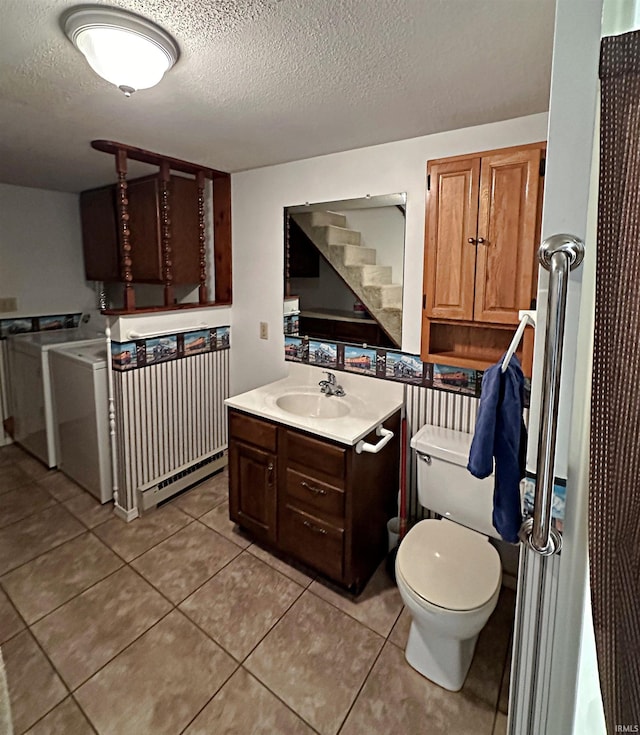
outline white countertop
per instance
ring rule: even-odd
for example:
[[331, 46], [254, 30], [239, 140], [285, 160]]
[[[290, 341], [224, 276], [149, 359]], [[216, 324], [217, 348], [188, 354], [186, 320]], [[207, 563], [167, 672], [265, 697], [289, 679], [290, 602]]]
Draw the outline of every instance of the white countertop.
[[317, 418], [297, 415], [281, 409], [276, 402], [282, 395], [295, 393], [320, 394], [319, 381], [325, 377], [321, 369], [312, 366], [289, 363], [289, 376], [283, 379], [226, 399], [225, 404], [229, 407], [237, 409], [271, 421], [306, 431], [340, 443], [352, 446], [401, 408], [403, 401], [403, 386], [398, 383], [341, 372], [334, 372], [338, 384], [342, 385], [346, 393], [345, 397], [323, 396], [322, 400], [345, 402], [349, 408], [349, 414], [336, 418]]

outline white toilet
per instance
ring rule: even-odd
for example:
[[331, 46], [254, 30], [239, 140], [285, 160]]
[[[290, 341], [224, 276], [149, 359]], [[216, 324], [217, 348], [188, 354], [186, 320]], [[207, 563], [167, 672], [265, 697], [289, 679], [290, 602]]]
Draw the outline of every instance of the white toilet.
[[494, 477], [477, 480], [466, 469], [472, 435], [432, 426], [425, 426], [412, 438], [411, 447], [417, 451], [418, 471], [418, 495], [421, 505], [442, 516], [442, 520], [422, 520], [411, 529], [400, 544], [396, 560], [396, 581], [403, 600], [413, 617], [405, 653], [408, 663], [427, 678], [452, 692], [461, 689], [471, 664], [478, 636], [496, 606], [501, 586], [501, 565], [498, 552], [486, 537], [500, 538], [492, 525]]

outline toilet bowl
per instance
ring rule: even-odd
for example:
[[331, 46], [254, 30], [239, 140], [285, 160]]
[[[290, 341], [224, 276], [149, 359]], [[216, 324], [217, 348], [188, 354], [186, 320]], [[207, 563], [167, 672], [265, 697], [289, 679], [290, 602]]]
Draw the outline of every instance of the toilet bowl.
[[471, 664], [478, 636], [497, 604], [501, 582], [501, 565], [498, 553], [485, 536], [446, 520], [424, 520], [414, 526], [401, 543], [396, 560], [396, 580], [402, 599], [413, 616], [405, 656], [409, 664], [427, 678], [452, 692], [461, 689]]

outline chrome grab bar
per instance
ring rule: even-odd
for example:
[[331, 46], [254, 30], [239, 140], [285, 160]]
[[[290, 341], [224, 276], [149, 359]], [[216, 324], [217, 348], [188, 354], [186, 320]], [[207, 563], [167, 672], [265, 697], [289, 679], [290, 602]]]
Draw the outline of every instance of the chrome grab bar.
[[533, 516], [523, 523], [520, 534], [521, 538], [526, 539], [531, 549], [541, 555], [548, 556], [558, 552], [562, 544], [561, 536], [551, 526], [551, 515], [553, 498], [557, 425], [567, 294], [568, 273], [580, 265], [584, 256], [584, 243], [573, 235], [559, 234], [547, 238], [539, 248], [538, 257], [541, 265], [550, 272], [549, 278], [544, 357], [544, 371], [542, 388], [536, 474], [536, 486]]

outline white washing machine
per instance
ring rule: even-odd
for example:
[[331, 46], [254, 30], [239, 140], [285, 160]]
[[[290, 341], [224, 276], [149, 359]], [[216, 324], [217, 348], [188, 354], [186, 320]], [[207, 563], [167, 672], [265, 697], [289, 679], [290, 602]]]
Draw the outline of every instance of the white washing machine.
[[58, 441], [58, 467], [67, 475], [94, 495], [102, 504], [112, 499], [112, 472], [109, 433], [106, 343], [102, 341], [99, 345], [92, 344], [58, 347], [51, 350], [49, 356]]
[[57, 467], [56, 444], [56, 433], [51, 394], [51, 385], [49, 365], [49, 353], [53, 348], [73, 342], [77, 346], [81, 344], [105, 345], [105, 337], [99, 338], [97, 332], [90, 332], [82, 329], [65, 329], [10, 336], [9, 341], [9, 351], [12, 411], [14, 419], [14, 437], [15, 441], [40, 459], [50, 468]]

